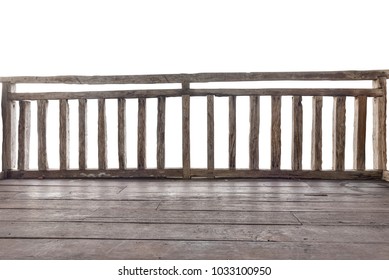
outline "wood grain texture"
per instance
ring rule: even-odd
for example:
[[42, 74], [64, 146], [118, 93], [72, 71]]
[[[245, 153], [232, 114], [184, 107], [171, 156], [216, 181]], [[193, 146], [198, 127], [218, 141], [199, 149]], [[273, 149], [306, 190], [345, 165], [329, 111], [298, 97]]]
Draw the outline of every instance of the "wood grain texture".
[[60, 170], [65, 170], [69, 168], [69, 152], [70, 148], [69, 143], [69, 107], [68, 100], [64, 99], [59, 101], [60, 110], [59, 115], [60, 130], [59, 137], [60, 149], [59, 153], [60, 159]]
[[231, 169], [235, 169], [236, 167], [236, 97], [234, 96], [230, 96], [229, 99], [229, 168]]
[[373, 165], [374, 169], [386, 170], [387, 157], [386, 154], [386, 78], [379, 78], [373, 82], [373, 88], [381, 88], [385, 93], [383, 97], [378, 97], [373, 99]]
[[[251, 89], [237, 88], [227, 89], [189, 89], [184, 93], [191, 96], [205, 96], [209, 95], [222, 96], [296, 96], [360, 96], [379, 97], [383, 96], [383, 89], [355, 89], [333, 88], [263, 88]], [[139, 98], [155, 98], [163, 96], [166, 97], [177, 97], [182, 96], [183, 92], [179, 89], [165, 89], [155, 90], [151, 89], [149, 90], [126, 90], [104, 91], [89, 91], [67, 92], [23, 92], [12, 95], [11, 100], [38, 100], [79, 99], [83, 98], [90, 99], [98, 99]]]
[[144, 98], [139, 98], [138, 101], [138, 138], [137, 151], [138, 165], [137, 163], [138, 169], [145, 169], [146, 167], [146, 99]]
[[[182, 100], [182, 151], [183, 173], [183, 178], [185, 179], [189, 179], [190, 177], [190, 96], [188, 95], [183, 95]], [[190, 85], [183, 85], [183, 90], [185, 91], [189, 86]]]
[[87, 166], [87, 113], [87, 99], [79, 99], [79, 152], [79, 169], [81, 170], [85, 170]]
[[128, 84], [161, 83], [181, 83], [185, 81], [190, 82], [207, 82], [240, 81], [261, 81], [284, 80], [372, 80], [381, 77], [389, 77], [389, 70], [374, 70], [370, 71], [327, 71], [305, 72], [265, 72], [237, 73], [207, 73], [185, 74], [179, 74], [127, 75], [105, 76], [43, 76], [39, 77], [35, 76], [0, 77], [0, 82], [17, 83], [53, 83], [76, 84]]
[[252, 169], [258, 169], [259, 165], [259, 121], [260, 123], [259, 116], [260, 104], [260, 100], [258, 96], [251, 96], [250, 99], [250, 121], [249, 144], [249, 168]]
[[106, 120], [106, 116], [105, 99], [99, 99], [98, 102], [98, 163], [99, 169], [104, 170], [107, 168], [107, 141]]
[[333, 104], [333, 131], [332, 135], [333, 145], [333, 170], [344, 170], [345, 152], [345, 133], [346, 129], [345, 125], [346, 117], [345, 97], [334, 97]]
[[157, 124], [157, 168], [160, 169], [164, 169], [165, 167], [165, 122], [166, 116], [165, 118], [166, 104], [166, 98], [164, 97], [159, 97], [158, 100]]
[[[37, 115], [38, 113], [37, 119], [38, 141], [38, 168], [41, 172], [48, 169], [47, 153], [47, 147], [46, 143], [47, 139], [47, 117], [48, 101], [46, 100], [40, 100], [38, 101], [37, 102]], [[41, 176], [36, 176], [39, 177]]]
[[354, 126], [353, 149], [353, 169], [358, 170], [365, 170], [365, 154], [366, 132], [366, 123], [367, 101], [367, 97], [356, 97], [354, 103]]
[[2, 106], [3, 134], [2, 157], [2, 169], [4, 173], [5, 177], [7, 177], [6, 171], [13, 169], [16, 165], [16, 117], [15, 102], [10, 101], [10, 97], [15, 90], [15, 85], [8, 83], [2, 83]]
[[126, 99], [121, 98], [119, 99], [118, 100], [118, 151], [119, 169], [126, 169], [127, 159], [126, 136]]
[[19, 115], [18, 138], [18, 170], [29, 170], [29, 162], [30, 140], [31, 118], [31, 101], [20, 101], [19, 106]]
[[208, 95], [207, 98], [207, 168], [210, 174], [208, 175], [213, 176], [212, 174], [214, 169], [214, 96], [212, 95]]
[[302, 96], [294, 96], [292, 99], [292, 156], [291, 161], [292, 170], [302, 170], [302, 158], [303, 136], [303, 115]]
[[280, 168], [281, 156], [281, 97], [277, 96], [273, 96], [271, 104], [272, 104], [271, 120], [271, 169], [274, 170], [279, 170]]
[[321, 170], [322, 166], [322, 115], [323, 97], [312, 97], [312, 121], [311, 144], [311, 169], [316, 171]]

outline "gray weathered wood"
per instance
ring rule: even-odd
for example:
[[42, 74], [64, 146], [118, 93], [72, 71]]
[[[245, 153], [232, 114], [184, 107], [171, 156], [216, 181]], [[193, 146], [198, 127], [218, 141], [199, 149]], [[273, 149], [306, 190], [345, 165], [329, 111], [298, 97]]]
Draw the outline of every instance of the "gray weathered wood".
[[303, 117], [302, 96], [294, 96], [292, 99], [292, 163], [291, 161], [292, 170], [302, 170], [302, 153], [303, 131]]
[[68, 76], [34, 77], [30, 76], [10, 77], [0, 77], [0, 82], [19, 83], [54, 83], [77, 84], [128, 84], [161, 83], [169, 83], [196, 82], [251, 81], [291, 80], [372, 80], [381, 77], [389, 77], [389, 70], [375, 70], [371, 71], [340, 71], [294, 72], [263, 72], [241, 73], [203, 73], [191, 74], [137, 75], [101, 76]]
[[386, 123], [386, 78], [379, 78], [373, 82], [373, 88], [381, 88], [384, 92], [384, 97], [378, 97], [373, 99], [373, 163], [374, 169], [386, 170]]
[[20, 101], [19, 106], [19, 115], [18, 138], [18, 170], [29, 170], [29, 158], [30, 140], [31, 118], [31, 101]]
[[354, 148], [353, 155], [353, 168], [356, 170], [365, 170], [365, 153], [366, 131], [366, 119], [367, 101], [367, 97], [355, 97], [354, 108], [354, 129], [353, 150]]
[[[16, 117], [15, 102], [9, 100], [11, 96], [15, 90], [15, 85], [8, 83], [2, 83], [2, 105], [3, 133], [2, 159], [2, 168], [3, 172], [13, 169], [16, 165]], [[6, 172], [4, 177], [7, 177]]]
[[85, 170], [87, 166], [87, 99], [79, 99], [79, 169], [81, 170]]
[[[37, 103], [37, 115], [38, 113], [37, 119], [38, 141], [38, 168], [41, 172], [48, 169], [47, 153], [47, 147], [46, 143], [47, 139], [47, 115], [48, 101], [46, 100], [38, 100]], [[39, 177], [41, 176], [36, 176]]]
[[166, 98], [164, 97], [159, 97], [158, 99], [158, 103], [157, 124], [157, 168], [160, 169], [164, 169], [165, 167], [165, 118], [166, 102]]
[[311, 170], [321, 170], [322, 166], [322, 115], [323, 97], [312, 97], [312, 121], [311, 144]]
[[[189, 89], [184, 93], [191, 96], [205, 96], [209, 95], [222, 96], [253, 96], [257, 95], [262, 96], [336, 96], [342, 97], [347, 96], [362, 96], [379, 97], [383, 96], [383, 89], [355, 89], [333, 88], [272, 88], [244, 89], [236, 88], [238, 89]], [[11, 100], [44, 100], [48, 99], [52, 100], [59, 99], [79, 99], [83, 98], [92, 99], [107, 99], [130, 98], [156, 98], [161, 96], [168, 97], [175, 97], [182, 96], [183, 92], [179, 89], [163, 89], [159, 90], [127, 90], [105, 91], [89, 91], [67, 92], [25, 92], [12, 95]]]
[[59, 119], [60, 127], [59, 139], [60, 145], [60, 170], [64, 170], [69, 168], [69, 148], [70, 150], [69, 143], [69, 109], [68, 100], [64, 99], [59, 101], [60, 107]]
[[274, 170], [279, 170], [280, 168], [281, 156], [281, 97], [277, 96], [273, 96], [272, 99], [271, 125], [271, 169]]
[[212, 173], [214, 168], [214, 96], [212, 95], [208, 95], [207, 98], [207, 159], [207, 168], [211, 176]]
[[182, 84], [182, 87], [184, 94], [182, 98], [182, 150], [183, 172], [183, 178], [185, 179], [189, 179], [190, 177], [190, 96], [185, 94], [185, 92], [189, 90], [189, 84], [186, 82]]
[[346, 101], [344, 97], [334, 97], [333, 104], [333, 131], [332, 135], [333, 143], [333, 170], [344, 170], [345, 152], [345, 130], [346, 112], [345, 101]]
[[234, 96], [230, 96], [229, 99], [229, 168], [231, 169], [235, 169], [236, 167], [236, 97]]
[[118, 98], [118, 152], [119, 168], [121, 169], [125, 169], [126, 167], [127, 160], [126, 137], [126, 99], [124, 99], [120, 98], [119, 100]]
[[258, 169], [259, 165], [259, 121], [260, 123], [259, 116], [259, 103], [260, 101], [258, 96], [251, 96], [250, 99], [250, 122], [249, 145], [249, 168], [252, 169]]
[[105, 99], [99, 99], [98, 102], [98, 163], [99, 169], [104, 170], [107, 168], [107, 141], [106, 120], [106, 116]]
[[144, 98], [139, 98], [138, 101], [138, 137], [137, 152], [138, 164], [137, 162], [138, 169], [145, 169], [146, 167], [146, 99]]

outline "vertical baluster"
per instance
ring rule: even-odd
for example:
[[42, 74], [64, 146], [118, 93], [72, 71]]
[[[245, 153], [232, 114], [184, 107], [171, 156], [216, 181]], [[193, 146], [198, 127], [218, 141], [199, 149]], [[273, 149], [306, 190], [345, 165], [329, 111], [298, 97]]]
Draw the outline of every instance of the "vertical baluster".
[[182, 87], [184, 94], [182, 97], [182, 139], [183, 167], [183, 178], [188, 179], [190, 178], [190, 95], [186, 94], [185, 94], [188, 89], [189, 91], [189, 83], [185, 82], [182, 85]]
[[249, 168], [252, 169], [258, 169], [259, 165], [259, 107], [260, 97], [258, 96], [250, 96], [250, 122], [249, 145]]
[[383, 97], [374, 97], [373, 102], [373, 161], [374, 169], [382, 170], [386, 170], [386, 108], [386, 77], [381, 77], [373, 82], [373, 88], [381, 88], [383, 92]]
[[272, 112], [271, 117], [272, 115], [271, 128], [271, 169], [274, 170], [279, 170], [280, 168], [281, 152], [281, 97], [279, 96], [272, 96]]
[[86, 161], [87, 163], [87, 99], [79, 99], [79, 169], [81, 170], [85, 170], [87, 166]]
[[69, 109], [68, 100], [64, 99], [60, 100], [60, 140], [59, 138], [60, 144], [60, 170], [65, 170], [69, 168]]
[[107, 149], [106, 142], [107, 144], [106, 137], [107, 139], [106, 126], [106, 114], [105, 103], [105, 99], [98, 99], [98, 166], [100, 170], [105, 170], [107, 167]]
[[46, 139], [47, 131], [46, 133], [47, 127], [47, 116], [48, 100], [38, 100], [37, 103], [37, 111], [38, 115], [37, 119], [38, 123], [37, 122], [38, 136], [38, 169], [41, 170], [48, 170], [47, 151]]
[[311, 170], [321, 170], [322, 166], [322, 116], [323, 96], [312, 96], [312, 117], [311, 148]]
[[19, 146], [18, 153], [18, 170], [29, 170], [29, 158], [30, 138], [31, 116], [31, 101], [19, 101], [19, 116], [18, 139]]
[[118, 151], [119, 169], [125, 169], [126, 167], [127, 158], [126, 153], [126, 103], [126, 99], [123, 98], [119, 98], [118, 101]]
[[[15, 91], [15, 85], [10, 83], [2, 83], [2, 108], [3, 130], [3, 140], [2, 168], [4, 172], [12, 169], [16, 167], [16, 117], [15, 102], [9, 99], [9, 95]], [[5, 173], [4, 175], [6, 178], [7, 174]]]
[[293, 96], [292, 99], [293, 108], [292, 113], [292, 124], [293, 128], [292, 133], [292, 170], [302, 170], [302, 153], [303, 123], [303, 119], [302, 96]]
[[214, 164], [214, 96], [212, 95], [208, 95], [207, 98], [207, 155], [208, 159], [207, 164], [208, 174], [209, 176], [213, 176]]
[[365, 170], [365, 153], [366, 131], [366, 122], [367, 100], [367, 96], [359, 96], [355, 97], [354, 108], [354, 135], [353, 146], [354, 150], [353, 155], [353, 168], [356, 170]]
[[138, 152], [137, 150], [138, 156], [138, 169], [145, 169], [146, 167], [146, 99], [144, 98], [139, 98], [138, 101]]
[[344, 170], [345, 148], [345, 124], [346, 110], [345, 103], [346, 97], [334, 97], [333, 106], [333, 165], [333, 170]]
[[157, 124], [157, 168], [160, 169], [164, 169], [165, 167], [165, 116], [166, 102], [166, 98], [164, 97], [159, 97], [158, 99], [158, 103]]
[[236, 97], [234, 96], [230, 96], [229, 99], [229, 169], [235, 169], [236, 167]]

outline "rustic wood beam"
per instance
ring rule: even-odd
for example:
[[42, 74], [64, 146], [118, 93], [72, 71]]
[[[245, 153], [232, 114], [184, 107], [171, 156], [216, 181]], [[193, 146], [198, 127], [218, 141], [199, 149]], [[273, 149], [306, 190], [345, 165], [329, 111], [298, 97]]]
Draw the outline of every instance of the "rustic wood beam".
[[259, 112], [260, 108], [259, 107], [260, 101], [259, 96], [251, 96], [250, 99], [250, 121], [249, 144], [249, 168], [252, 169], [258, 169], [259, 167], [259, 121], [260, 123], [259, 116]]
[[386, 151], [386, 78], [379, 78], [373, 82], [373, 87], [382, 89], [385, 94], [381, 97], [377, 97], [373, 99], [373, 163], [374, 169], [386, 170], [386, 164], [387, 160]]
[[312, 98], [312, 121], [311, 144], [311, 169], [316, 171], [321, 170], [322, 166], [322, 115], [323, 97], [317, 96]]
[[145, 169], [146, 167], [146, 99], [144, 98], [139, 98], [138, 101], [138, 145], [137, 149], [138, 165], [137, 163], [138, 169]]
[[122, 98], [118, 99], [118, 152], [119, 168], [121, 169], [125, 169], [126, 167], [127, 160], [126, 137], [126, 99]]
[[279, 170], [280, 168], [281, 156], [281, 97], [277, 96], [273, 96], [272, 99], [271, 125], [271, 169], [274, 170]]
[[292, 99], [292, 163], [291, 161], [292, 170], [302, 170], [302, 164], [303, 130], [303, 115], [302, 96], [294, 96]]
[[87, 99], [80, 99], [79, 102], [79, 169], [81, 170], [85, 170], [87, 166]]
[[19, 115], [18, 138], [18, 142], [19, 146], [18, 151], [18, 170], [29, 170], [29, 160], [30, 140], [31, 118], [31, 102], [27, 101], [20, 101], [19, 106]]
[[15, 102], [11, 101], [10, 97], [15, 90], [15, 85], [8, 83], [3, 83], [2, 88], [2, 105], [1, 103], [2, 111], [3, 129], [2, 162], [2, 169], [4, 173], [4, 177], [7, 178], [7, 171], [12, 169], [16, 167], [16, 117]]
[[366, 123], [367, 101], [367, 97], [355, 97], [354, 108], [354, 129], [353, 150], [354, 148], [353, 155], [353, 168], [356, 170], [365, 170], [365, 154], [366, 132]]
[[236, 167], [236, 97], [234, 96], [230, 96], [229, 99], [229, 168], [231, 169], [235, 169]]
[[185, 94], [189, 89], [189, 83], [185, 82], [182, 85], [183, 92], [182, 101], [182, 145], [183, 167], [183, 178], [188, 179], [190, 178], [190, 96], [186, 94]]
[[38, 169], [41, 171], [46, 170], [48, 169], [47, 152], [47, 147], [46, 143], [47, 139], [47, 115], [48, 101], [46, 100], [39, 100], [37, 104], [37, 114], [38, 114], [37, 118], [38, 140]]
[[345, 103], [346, 99], [343, 97], [334, 97], [333, 104], [333, 131], [332, 135], [333, 143], [333, 170], [344, 170], [345, 166], [344, 167], [345, 155], [345, 132], [346, 110]]
[[214, 96], [212, 95], [208, 95], [207, 98], [207, 158], [208, 156], [207, 164], [207, 168], [210, 176], [213, 176], [214, 162]]
[[69, 109], [68, 100], [63, 99], [65, 100], [60, 100], [60, 131], [59, 135], [60, 149], [59, 154], [60, 152], [60, 170], [65, 170], [69, 168], [69, 114]]
[[106, 120], [106, 116], [105, 99], [99, 99], [98, 102], [98, 163], [99, 169], [103, 170], [107, 169], [107, 141]]
[[157, 168], [160, 169], [164, 169], [165, 167], [165, 123], [166, 115], [165, 117], [166, 105], [166, 98], [164, 97], [159, 97], [158, 100], [157, 124]]

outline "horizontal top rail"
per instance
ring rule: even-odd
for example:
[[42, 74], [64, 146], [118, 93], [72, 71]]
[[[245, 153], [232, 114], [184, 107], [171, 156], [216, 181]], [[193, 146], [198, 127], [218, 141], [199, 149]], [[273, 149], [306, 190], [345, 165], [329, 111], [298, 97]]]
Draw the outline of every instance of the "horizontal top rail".
[[145, 84], [168, 83], [182, 83], [187, 82], [192, 83], [215, 82], [238, 81], [260, 81], [295, 80], [373, 80], [382, 77], [389, 78], [389, 70], [372, 70], [368, 71], [333, 71], [293, 72], [257, 72], [235, 73], [207, 73], [185, 74], [167, 74], [145, 75], [127, 75], [105, 76], [30, 76], [0, 77], [0, 82], [19, 83], [51, 83], [74, 84]]

